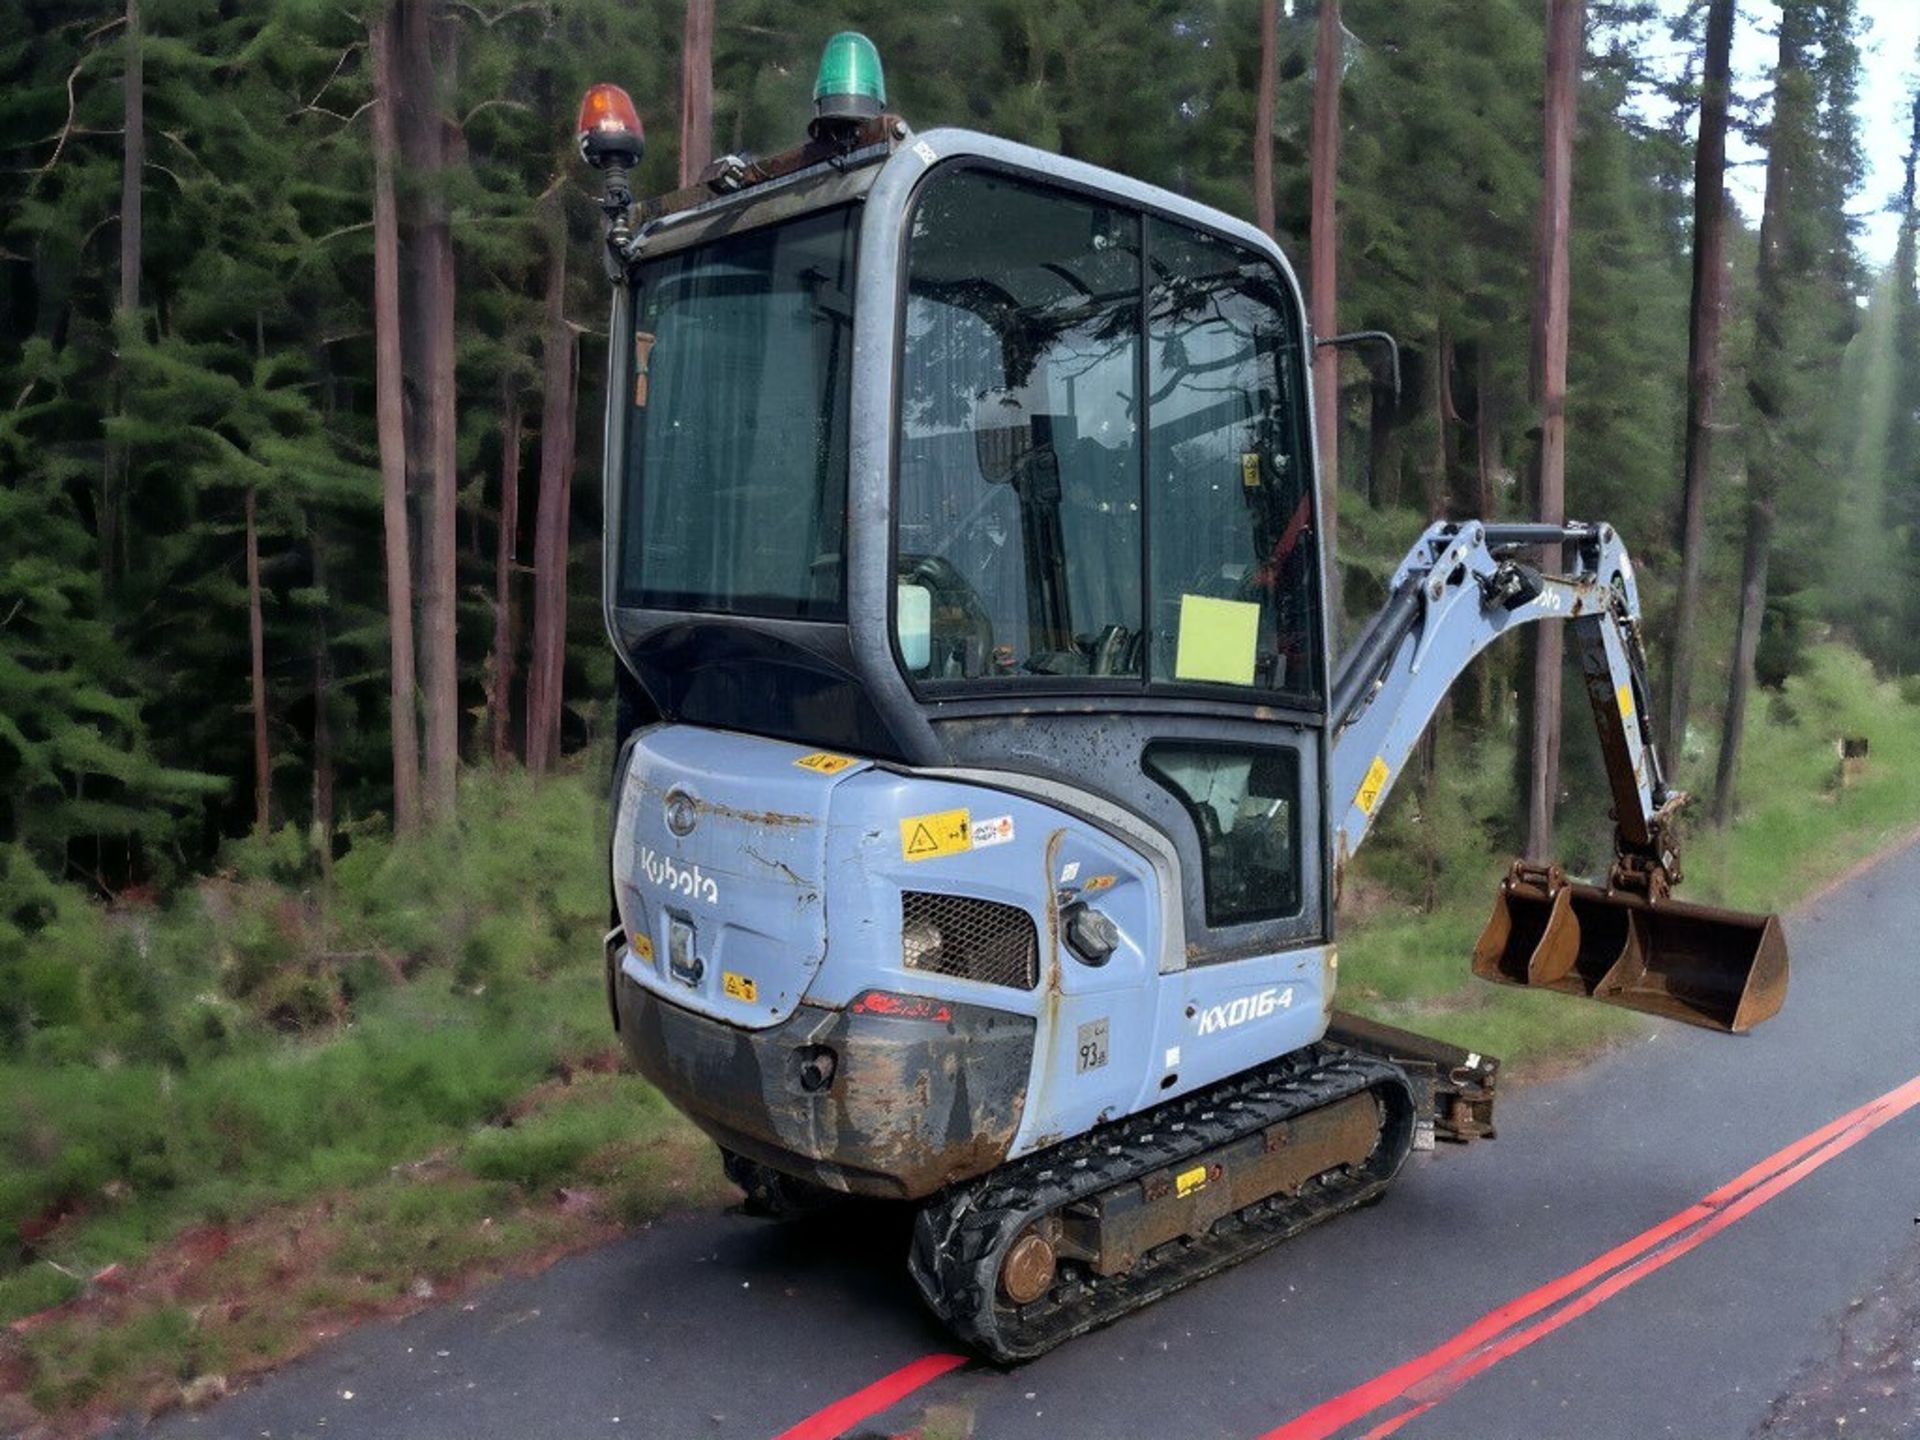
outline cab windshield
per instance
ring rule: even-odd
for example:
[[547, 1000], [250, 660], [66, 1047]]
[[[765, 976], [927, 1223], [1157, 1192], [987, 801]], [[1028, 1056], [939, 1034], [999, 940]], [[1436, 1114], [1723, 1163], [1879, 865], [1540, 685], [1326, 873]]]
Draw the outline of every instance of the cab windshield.
[[911, 218], [899, 423], [896, 638], [904, 667], [928, 688], [1006, 685], [1239, 686], [1314, 698], [1318, 684], [1318, 572], [1297, 312], [1284, 280], [1267, 258], [1197, 229], [1099, 199], [964, 167], [930, 180]]
[[848, 406], [856, 207], [843, 206], [782, 224], [722, 238], [642, 264], [636, 286], [633, 385], [619, 596], [623, 606], [824, 620], [843, 618]]

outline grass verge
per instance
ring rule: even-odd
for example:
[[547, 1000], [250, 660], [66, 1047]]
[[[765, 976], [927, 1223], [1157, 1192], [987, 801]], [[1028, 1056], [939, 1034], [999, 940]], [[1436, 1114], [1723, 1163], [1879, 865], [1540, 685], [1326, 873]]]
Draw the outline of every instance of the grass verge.
[[242, 1222], [197, 1224], [96, 1281], [88, 1295], [14, 1325], [0, 1354], [15, 1409], [0, 1409], [0, 1428], [58, 1436], [85, 1434], [114, 1415], [204, 1403], [249, 1376], [283, 1362], [356, 1322], [402, 1314], [504, 1274], [531, 1271], [676, 1208], [714, 1205], [730, 1194], [712, 1148], [645, 1086], [614, 1073], [611, 1054], [601, 1063], [542, 1086], [501, 1123], [350, 1187], [267, 1207]]
[[405, 1309], [457, 1286], [593, 1242], [671, 1207], [712, 1204], [728, 1193], [710, 1148], [638, 1078], [615, 1074], [596, 943], [605, 916], [603, 807], [591, 780], [469, 776], [459, 826], [403, 850], [364, 834], [324, 881], [292, 832], [234, 848], [224, 874], [162, 905], [100, 907], [45, 881], [0, 848], [0, 1432], [83, 1433], [104, 1415], [202, 1399], [357, 1318]]

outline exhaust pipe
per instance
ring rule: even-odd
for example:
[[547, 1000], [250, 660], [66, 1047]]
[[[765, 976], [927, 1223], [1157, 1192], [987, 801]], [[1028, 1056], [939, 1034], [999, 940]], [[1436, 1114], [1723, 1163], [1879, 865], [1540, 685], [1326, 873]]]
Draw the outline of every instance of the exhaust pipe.
[[1557, 867], [1533, 867], [1522, 862], [1503, 880], [1492, 915], [1473, 953], [1473, 972], [1485, 980], [1576, 995], [1722, 1032], [1741, 1033], [1774, 1016], [1785, 1000], [1789, 966], [1784, 936], [1777, 916], [1732, 911], [1568, 880]]

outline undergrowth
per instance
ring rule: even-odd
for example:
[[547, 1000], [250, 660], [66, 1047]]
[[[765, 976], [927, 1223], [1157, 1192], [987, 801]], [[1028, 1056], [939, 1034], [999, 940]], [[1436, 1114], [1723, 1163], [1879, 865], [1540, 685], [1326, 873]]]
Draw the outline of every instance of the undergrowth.
[[[494, 1123], [544, 1078], [610, 1044], [595, 940], [604, 922], [602, 806], [588, 781], [473, 775], [464, 784], [460, 825], [401, 852], [379, 837], [360, 837], [325, 884], [305, 872], [302, 846], [285, 835], [233, 847], [225, 873], [159, 907], [99, 907], [41, 879], [12, 855], [0, 885], [0, 1266], [0, 1322], [62, 1300], [100, 1266], [129, 1259], [188, 1224], [237, 1222], [271, 1204], [363, 1186], [401, 1163]], [[556, 1161], [508, 1163], [509, 1144], [474, 1148], [481, 1177], [543, 1185], [585, 1154], [573, 1141], [550, 1141]], [[652, 1096], [633, 1081], [622, 1092], [636, 1108]]]

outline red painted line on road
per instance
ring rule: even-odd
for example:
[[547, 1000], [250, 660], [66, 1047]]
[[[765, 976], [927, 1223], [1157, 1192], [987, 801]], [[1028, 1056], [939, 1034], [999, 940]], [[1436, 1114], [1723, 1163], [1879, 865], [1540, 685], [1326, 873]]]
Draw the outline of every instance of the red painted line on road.
[[[1884, 1124], [1920, 1104], [1919, 1076], [1842, 1116], [1768, 1157], [1693, 1205], [1572, 1272], [1496, 1308], [1440, 1346], [1319, 1405], [1263, 1436], [1261, 1440], [1321, 1440], [1421, 1387], [1421, 1403], [1375, 1427], [1364, 1440], [1380, 1440], [1494, 1363], [1543, 1337], [1685, 1253], [1798, 1182]], [[1513, 1327], [1583, 1290], [1588, 1291], [1544, 1321], [1516, 1334]]]
[[967, 1363], [965, 1356], [952, 1354], [930, 1354], [908, 1364], [861, 1389], [827, 1406], [781, 1433], [774, 1440], [833, 1440], [855, 1425], [886, 1409], [933, 1380]]

